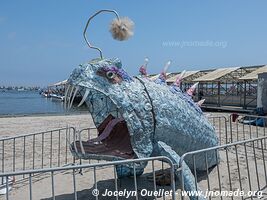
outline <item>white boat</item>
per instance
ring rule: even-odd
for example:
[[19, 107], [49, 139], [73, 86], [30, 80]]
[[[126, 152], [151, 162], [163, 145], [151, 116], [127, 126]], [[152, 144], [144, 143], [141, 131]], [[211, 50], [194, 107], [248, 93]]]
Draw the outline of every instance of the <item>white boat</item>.
[[64, 101], [64, 96], [59, 95], [55, 94], [50, 94], [50, 96], [51, 98], [59, 100]]
[[43, 92], [40, 94], [44, 97], [49, 98], [51, 97], [49, 93], [45, 92]]

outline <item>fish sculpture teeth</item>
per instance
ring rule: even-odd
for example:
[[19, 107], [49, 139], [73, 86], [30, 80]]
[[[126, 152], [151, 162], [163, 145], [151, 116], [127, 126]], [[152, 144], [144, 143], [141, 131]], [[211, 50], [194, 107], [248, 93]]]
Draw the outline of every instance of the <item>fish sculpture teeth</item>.
[[64, 98], [64, 108], [67, 108], [68, 94], [69, 90], [71, 86], [68, 84], [66, 86]]
[[81, 101], [78, 105], [79, 108], [85, 101], [89, 94], [90, 90], [88, 89], [86, 89], [86, 90]]
[[79, 86], [76, 86], [73, 94], [71, 99], [70, 100], [70, 104], [68, 108], [69, 109], [72, 107], [73, 103], [74, 100], [76, 96], [78, 91], [79, 91]]
[[73, 92], [75, 88], [75, 86], [72, 86], [70, 90], [70, 92], [68, 98], [68, 103], [67, 108], [70, 108], [71, 101], [73, 94]]

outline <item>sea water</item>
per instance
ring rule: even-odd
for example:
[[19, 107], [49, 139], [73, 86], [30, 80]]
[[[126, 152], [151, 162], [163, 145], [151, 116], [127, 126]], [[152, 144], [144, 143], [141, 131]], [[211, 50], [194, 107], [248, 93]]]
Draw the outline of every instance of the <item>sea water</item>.
[[64, 102], [54, 99], [41, 96], [38, 91], [20, 91], [9, 90], [5, 91], [0, 91], [0, 115], [21, 115], [44, 114], [63, 114], [71, 112], [83, 112], [87, 110], [83, 108], [78, 109], [76, 108], [69, 110], [64, 109]]

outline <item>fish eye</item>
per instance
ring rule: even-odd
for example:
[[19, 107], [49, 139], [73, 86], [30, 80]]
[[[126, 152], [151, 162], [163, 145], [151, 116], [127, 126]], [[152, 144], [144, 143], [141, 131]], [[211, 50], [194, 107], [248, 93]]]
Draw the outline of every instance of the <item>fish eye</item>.
[[111, 71], [108, 71], [106, 74], [107, 78], [112, 79], [115, 77], [115, 73]]

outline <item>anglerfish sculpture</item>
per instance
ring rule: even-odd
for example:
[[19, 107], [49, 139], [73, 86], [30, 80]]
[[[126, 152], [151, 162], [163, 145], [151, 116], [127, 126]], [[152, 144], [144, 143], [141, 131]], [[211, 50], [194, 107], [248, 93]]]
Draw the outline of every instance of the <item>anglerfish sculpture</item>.
[[[113, 161], [124, 159], [144, 158], [154, 156], [166, 156], [175, 164], [179, 165], [180, 156], [187, 152], [217, 146], [218, 144], [218, 139], [214, 128], [203, 114], [199, 106], [191, 99], [192, 89], [185, 93], [180, 90], [179, 85], [182, 77], [178, 78], [176, 82], [168, 87], [165, 81], [166, 77], [166, 71], [171, 62], [167, 63], [162, 73], [156, 81], [151, 81], [148, 77], [146, 72], [147, 58], [145, 64], [140, 69], [141, 76], [132, 77], [124, 70], [121, 62], [118, 58], [110, 59], [104, 59], [100, 49], [91, 45], [85, 35], [86, 30], [91, 19], [95, 16], [102, 12], [113, 12], [117, 18], [111, 25], [111, 30], [113, 38], [121, 40], [127, 40], [132, 34], [133, 22], [127, 18], [120, 18], [116, 11], [112, 10], [100, 10], [88, 19], [84, 33], [84, 37], [87, 43], [90, 48], [97, 49], [100, 53], [100, 58], [81, 65], [74, 70], [67, 81], [68, 87], [65, 95], [66, 99], [66, 103], [70, 108], [75, 95], [79, 92], [83, 97], [80, 105], [85, 102], [92, 116], [94, 123], [98, 130], [98, 137], [85, 141], [77, 141], [71, 144], [71, 151], [75, 157], [85, 159], [93, 159]], [[195, 164], [189, 157], [183, 163], [184, 171], [183, 175], [185, 190], [190, 191], [200, 190], [196, 186], [193, 176], [190, 169], [194, 164], [197, 170], [206, 170], [206, 167], [211, 167], [218, 164], [218, 156], [213, 153], [209, 152], [206, 154], [199, 154], [195, 159]], [[137, 175], [141, 175], [146, 167], [147, 162], [141, 162], [137, 164], [121, 165], [116, 167], [118, 177], [132, 176], [135, 170]]]
[[[80, 66], [74, 70], [68, 80], [69, 87], [67, 97], [79, 91], [83, 96], [82, 102], [85, 102], [88, 107], [95, 125], [99, 132], [98, 137], [81, 143], [78, 141], [71, 145], [71, 151], [75, 157], [86, 159], [92, 159], [107, 160], [111, 161], [125, 159], [141, 158], [153, 156], [168, 156], [174, 163], [179, 164], [180, 156], [187, 152], [215, 146], [218, 145], [218, 139], [214, 128], [203, 114], [198, 106], [187, 93], [182, 93], [176, 85], [168, 86], [165, 84], [159, 84], [150, 80], [146, 77], [130, 77], [122, 67], [121, 60], [116, 59], [96, 59]], [[184, 176], [186, 190], [196, 190], [193, 176], [190, 170], [193, 166], [193, 161], [189, 159], [183, 164], [186, 168], [186, 172]], [[117, 168], [118, 177], [129, 176], [133, 175], [133, 165], [124, 165]], [[205, 154], [200, 154], [195, 158], [195, 162], [197, 170], [206, 170]], [[216, 165], [218, 161], [214, 153], [207, 153], [208, 167]], [[136, 172], [140, 175], [147, 164], [143, 162], [135, 166]]]

